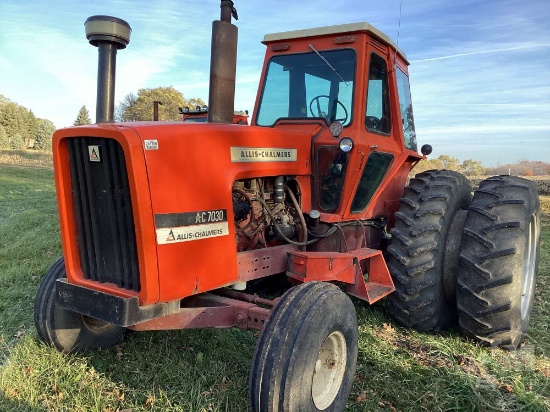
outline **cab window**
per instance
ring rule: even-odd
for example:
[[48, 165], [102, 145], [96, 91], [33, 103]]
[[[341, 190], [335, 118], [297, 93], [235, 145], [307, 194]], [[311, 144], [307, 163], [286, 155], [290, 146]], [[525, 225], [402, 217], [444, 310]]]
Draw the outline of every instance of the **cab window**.
[[339, 207], [341, 199], [348, 162], [348, 153], [343, 152], [338, 146], [322, 146], [317, 151], [317, 174], [319, 177], [317, 190], [319, 201], [319, 207], [324, 211], [329, 212], [333, 212]]
[[404, 135], [405, 145], [408, 149], [415, 151], [417, 150], [417, 146], [412, 105], [409, 81], [408, 77], [399, 67], [396, 71], [399, 101]]
[[369, 156], [361, 177], [352, 203], [351, 210], [352, 213], [359, 213], [365, 210], [382, 181], [393, 161], [393, 155], [379, 152], [372, 152]]
[[273, 126], [279, 119], [286, 118], [298, 119], [309, 118], [323, 118], [328, 122], [338, 120], [345, 126], [349, 125], [352, 120], [351, 115], [353, 111], [353, 97], [356, 63], [356, 54], [354, 50], [348, 49], [320, 51], [320, 56], [314, 52], [274, 56], [269, 60], [256, 120], [257, 124], [263, 126]]
[[367, 88], [367, 100], [365, 121], [365, 125], [368, 131], [384, 134], [389, 134], [391, 130], [390, 108], [388, 82], [388, 73], [386, 60], [373, 52], [370, 59]]

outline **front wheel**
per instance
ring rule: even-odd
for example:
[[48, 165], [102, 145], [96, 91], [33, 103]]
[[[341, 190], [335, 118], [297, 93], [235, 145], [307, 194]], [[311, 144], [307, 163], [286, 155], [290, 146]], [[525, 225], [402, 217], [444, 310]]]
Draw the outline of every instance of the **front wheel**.
[[52, 266], [44, 278], [39, 288], [35, 299], [34, 310], [34, 322], [40, 338], [43, 342], [65, 353], [111, 347], [121, 342], [124, 335], [124, 328], [62, 308], [55, 302], [55, 289], [57, 280], [66, 277], [64, 261], [62, 257]]
[[334, 285], [321, 282], [310, 282], [295, 287], [286, 292], [270, 316], [259, 338], [251, 368], [249, 394], [251, 411], [339, 411], [344, 410], [354, 377], [357, 355], [358, 333], [355, 309], [350, 299]]

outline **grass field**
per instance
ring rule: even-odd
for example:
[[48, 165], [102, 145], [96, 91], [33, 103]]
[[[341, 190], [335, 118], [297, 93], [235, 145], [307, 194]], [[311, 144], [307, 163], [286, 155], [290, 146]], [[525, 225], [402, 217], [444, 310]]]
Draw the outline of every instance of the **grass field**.
[[[0, 411], [96, 411], [100, 412], [175, 411], [245, 411], [247, 407], [247, 380], [256, 337], [252, 331], [228, 330], [195, 330], [133, 333], [120, 345], [112, 349], [83, 354], [63, 355], [39, 342], [32, 318], [34, 295], [45, 272], [61, 254], [58, 231], [52, 170], [0, 165]], [[347, 411], [513, 411], [550, 411], [550, 197], [542, 197], [543, 205], [546, 210], [538, 287], [529, 335], [524, 348], [512, 353], [478, 346], [455, 330], [442, 334], [423, 334], [399, 327], [388, 316], [384, 303], [369, 306], [354, 300], [359, 317], [360, 335], [358, 367]]]

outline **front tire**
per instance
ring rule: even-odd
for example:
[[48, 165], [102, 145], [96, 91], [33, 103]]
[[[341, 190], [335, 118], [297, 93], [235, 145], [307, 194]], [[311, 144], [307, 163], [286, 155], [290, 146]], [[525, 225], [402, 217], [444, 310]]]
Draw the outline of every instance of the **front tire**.
[[309, 282], [292, 288], [286, 292], [269, 317], [259, 338], [252, 363], [249, 390], [250, 408], [252, 412], [263, 411], [343, 411], [350, 392], [355, 370], [358, 347], [358, 333], [355, 309], [350, 299], [334, 285], [321, 282]]
[[444, 330], [456, 323], [456, 269], [458, 258], [458, 248], [462, 231], [463, 218], [471, 200], [471, 187], [466, 178], [460, 173], [447, 170], [433, 170], [418, 174], [405, 189], [399, 210], [395, 214], [395, 226], [391, 229], [392, 239], [387, 249], [388, 255], [388, 267], [394, 281], [396, 291], [389, 296], [389, 309], [392, 316], [403, 325], [421, 331], [433, 331]]
[[522, 178], [510, 176], [496, 176], [481, 182], [479, 189], [475, 192], [473, 201], [468, 211], [460, 251], [457, 296], [460, 326], [466, 334], [488, 345], [515, 349], [522, 341], [527, 331], [533, 304], [540, 252], [540, 203], [537, 191], [533, 183]]
[[66, 278], [64, 260], [62, 257], [52, 266], [44, 278], [37, 292], [34, 308], [34, 321], [40, 339], [45, 343], [65, 353], [111, 347], [121, 342], [123, 338], [125, 329], [116, 325], [67, 310], [57, 305], [55, 299], [55, 289], [57, 279]]

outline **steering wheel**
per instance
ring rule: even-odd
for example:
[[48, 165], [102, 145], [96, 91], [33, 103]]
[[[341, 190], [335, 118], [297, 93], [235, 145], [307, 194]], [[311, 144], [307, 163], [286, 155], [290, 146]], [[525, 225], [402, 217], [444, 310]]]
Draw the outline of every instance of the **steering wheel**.
[[[310, 103], [309, 106], [312, 116], [317, 117], [325, 117], [328, 121], [330, 116], [323, 116], [323, 111], [321, 110], [320, 99], [323, 98], [330, 100], [330, 96], [326, 95], [320, 95], [313, 98]], [[329, 120], [341, 122], [344, 125], [348, 118], [348, 112], [346, 108], [340, 100], [336, 99], [334, 101], [337, 105], [341, 106], [344, 112], [345, 117], [340, 119], [331, 119]], [[316, 115], [313, 109], [313, 103], [316, 102], [317, 113]]]
[[365, 120], [366, 126], [368, 130], [382, 132], [382, 121], [376, 117], [372, 116], [366, 116]]

